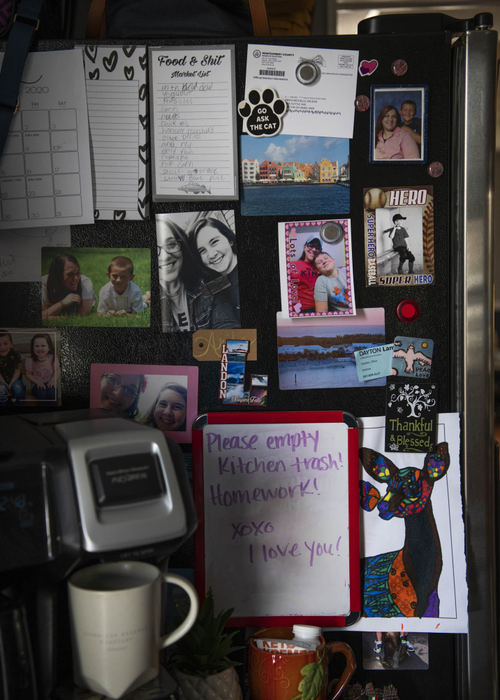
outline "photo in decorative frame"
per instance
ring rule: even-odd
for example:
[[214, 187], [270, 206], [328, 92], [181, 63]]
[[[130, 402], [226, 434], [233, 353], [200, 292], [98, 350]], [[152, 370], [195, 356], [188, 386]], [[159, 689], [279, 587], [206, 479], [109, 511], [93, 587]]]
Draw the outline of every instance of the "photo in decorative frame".
[[399, 87], [379, 86], [372, 86], [371, 93], [370, 163], [378, 163], [425, 162], [427, 158], [427, 132], [428, 88], [424, 86], [403, 86]]
[[132, 419], [139, 423], [157, 428], [174, 441], [180, 443], [190, 443], [192, 424], [197, 415], [198, 399], [198, 368], [193, 366], [147, 365], [115, 364], [91, 364], [90, 391], [90, 407], [103, 409], [119, 417]]

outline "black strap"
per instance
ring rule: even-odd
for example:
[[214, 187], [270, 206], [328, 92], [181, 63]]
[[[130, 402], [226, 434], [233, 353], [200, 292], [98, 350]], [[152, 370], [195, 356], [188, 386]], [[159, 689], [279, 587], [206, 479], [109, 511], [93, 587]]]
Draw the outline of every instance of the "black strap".
[[10, 30], [0, 75], [0, 155], [2, 154], [12, 118], [17, 109], [20, 83], [25, 63], [31, 44], [34, 33], [38, 29], [39, 17], [43, 0], [19, 0], [16, 13]]

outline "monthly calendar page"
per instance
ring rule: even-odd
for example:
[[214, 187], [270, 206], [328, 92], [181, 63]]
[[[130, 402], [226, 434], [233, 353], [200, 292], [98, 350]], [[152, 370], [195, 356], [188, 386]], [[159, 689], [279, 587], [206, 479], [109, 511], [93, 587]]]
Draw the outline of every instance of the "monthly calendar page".
[[28, 57], [20, 86], [19, 108], [12, 120], [10, 130], [0, 162], [0, 228], [22, 228], [36, 226], [81, 224], [94, 222], [91, 177], [88, 116], [82, 53], [80, 49], [31, 53]]

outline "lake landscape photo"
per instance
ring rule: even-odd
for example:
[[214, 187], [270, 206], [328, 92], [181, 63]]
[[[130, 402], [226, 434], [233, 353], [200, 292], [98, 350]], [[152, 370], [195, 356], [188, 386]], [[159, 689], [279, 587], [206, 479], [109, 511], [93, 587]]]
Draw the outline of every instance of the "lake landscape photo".
[[306, 320], [285, 318], [278, 314], [277, 333], [279, 384], [281, 390], [290, 390], [323, 388], [346, 388], [384, 386], [387, 378], [383, 377], [364, 382], [359, 381], [354, 353], [359, 350], [385, 344], [384, 309], [358, 309], [356, 317], [348, 317], [324, 319], [319, 318]]

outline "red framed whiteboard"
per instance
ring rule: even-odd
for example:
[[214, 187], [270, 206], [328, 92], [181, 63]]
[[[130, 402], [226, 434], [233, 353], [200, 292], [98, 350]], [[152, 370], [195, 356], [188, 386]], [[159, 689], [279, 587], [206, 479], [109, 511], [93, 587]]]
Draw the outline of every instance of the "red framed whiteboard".
[[360, 612], [359, 490], [358, 426], [354, 416], [341, 411], [267, 412], [214, 412], [199, 416], [193, 426], [193, 478], [195, 503], [199, 522], [195, 537], [195, 583], [200, 597], [211, 587], [217, 609], [234, 609], [230, 624], [237, 626], [286, 625], [299, 623], [330, 627], [345, 626], [358, 619]]

